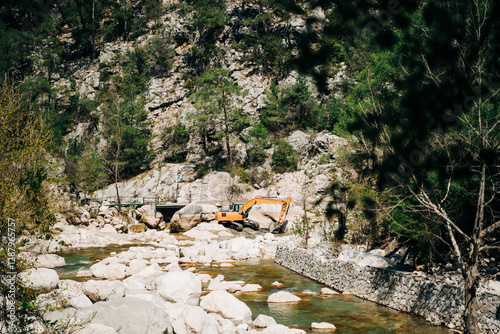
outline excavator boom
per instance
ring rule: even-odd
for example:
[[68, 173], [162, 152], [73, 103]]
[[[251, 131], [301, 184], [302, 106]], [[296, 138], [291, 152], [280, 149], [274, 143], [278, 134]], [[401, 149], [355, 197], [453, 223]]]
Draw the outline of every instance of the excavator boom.
[[[236, 229], [241, 231], [244, 225], [248, 225], [255, 229], [259, 229], [259, 223], [248, 220], [248, 215], [253, 206], [259, 204], [278, 204], [283, 205], [277, 222], [270, 227], [271, 232], [277, 231], [282, 233], [287, 223], [285, 220], [292, 199], [289, 196], [286, 200], [267, 197], [262, 197], [258, 196], [248, 201], [240, 207], [238, 211], [226, 211], [218, 210], [216, 213], [216, 220], [220, 223], [226, 223], [229, 225], [233, 225]], [[232, 207], [237, 206], [233, 204]]]

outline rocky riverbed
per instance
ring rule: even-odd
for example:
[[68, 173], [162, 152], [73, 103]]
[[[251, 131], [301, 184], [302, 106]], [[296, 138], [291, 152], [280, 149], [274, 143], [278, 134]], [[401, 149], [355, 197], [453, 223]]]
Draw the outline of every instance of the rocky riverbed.
[[[289, 244], [291, 237], [277, 237], [271, 234], [260, 233], [247, 239], [239, 235], [231, 238], [226, 237], [208, 241], [189, 239], [182, 235], [176, 235], [179, 239], [167, 247], [141, 246], [111, 246], [104, 248], [84, 249], [87, 259], [93, 259], [84, 269], [71, 274], [70, 279], [62, 279], [65, 268], [55, 268], [59, 274], [59, 279], [51, 269], [41, 268], [29, 271], [35, 276], [29, 277], [33, 289], [43, 292], [38, 299], [38, 304], [45, 312], [45, 318], [51, 321], [57, 321], [57, 326], [79, 333], [96, 333], [131, 332], [135, 333], [150, 332], [158, 327], [162, 330], [178, 333], [202, 333], [215, 331], [223, 333], [299, 333], [320, 330], [334, 330], [335, 326], [341, 326], [336, 332], [364, 333], [368, 330], [399, 330], [411, 332], [417, 328], [425, 328], [440, 333], [449, 332], [427, 325], [421, 320], [358, 299], [351, 295], [341, 295], [312, 281], [297, 275], [274, 263], [274, 253], [278, 244]], [[37, 256], [40, 266], [61, 265], [64, 259], [52, 254]], [[71, 258], [79, 250], [73, 249], [66, 258], [71, 262], [76, 260]], [[126, 314], [133, 324], [123, 321], [122, 314]], [[168, 321], [154, 320], [166, 314]], [[203, 225], [197, 230], [203, 230], [208, 227]], [[40, 323], [37, 328], [43, 330]], [[102, 256], [107, 248], [107, 254]]]
[[[45, 311], [44, 319], [57, 322], [56, 327], [69, 328], [78, 333], [227, 333], [254, 332], [257, 328], [270, 333], [299, 333], [304, 331], [277, 324], [272, 318], [252, 314], [248, 306], [236, 298], [231, 292], [250, 293], [262, 289], [260, 285], [236, 281], [226, 281], [222, 275], [212, 276], [196, 272], [195, 264], [200, 264], [230, 268], [237, 259], [274, 259], [277, 244], [289, 238], [260, 233], [250, 239], [240, 236], [234, 236], [233, 232], [218, 224], [202, 223], [188, 233], [194, 238], [178, 238], [166, 231], [151, 231], [135, 234], [121, 234], [105, 228], [93, 231], [87, 227], [64, 230], [60, 232], [65, 237], [79, 235], [77, 246], [88, 245], [101, 246], [104, 242], [122, 244], [134, 242], [151, 245], [131, 246], [125, 251], [114, 253], [91, 266], [88, 270], [78, 272], [76, 276], [85, 277], [87, 281], [60, 280], [54, 268], [64, 264], [64, 259], [54, 254], [39, 254], [35, 256], [38, 268], [30, 269], [22, 273], [21, 277], [30, 288], [41, 293], [37, 300], [38, 305]], [[44, 327], [40, 322], [33, 325], [40, 332]], [[49, 243], [46, 249], [54, 246]], [[91, 233], [91, 238], [85, 239]]]
[[[312, 320], [304, 328], [287, 327], [269, 315], [253, 312], [243, 301], [246, 294], [256, 294], [266, 290], [265, 305], [299, 305], [306, 308], [314, 303], [300, 299], [315, 294], [327, 296], [337, 292], [326, 289], [315, 292], [309, 290], [287, 291], [269, 291], [283, 286], [279, 282], [255, 281], [243, 281], [238, 277], [226, 278], [215, 270], [200, 270], [200, 268], [229, 269], [240, 264], [241, 260], [274, 260], [277, 249], [296, 249], [299, 241], [295, 236], [277, 236], [270, 233], [248, 229], [238, 233], [210, 220], [210, 215], [206, 214], [204, 220], [185, 233], [172, 233], [168, 230], [147, 229], [139, 233], [124, 232], [114, 211], [108, 208], [100, 208], [96, 215], [84, 210], [77, 225], [71, 224], [61, 216], [54, 229], [56, 235], [49, 241], [34, 241], [27, 244], [24, 256], [34, 261], [36, 267], [21, 273], [20, 277], [28, 287], [41, 293], [37, 301], [44, 313], [45, 319], [56, 323], [57, 327], [80, 333], [219, 333], [300, 333], [309, 330], [334, 330], [335, 324]], [[367, 277], [378, 268], [391, 266], [391, 260], [376, 254], [347, 249], [336, 259], [358, 267], [369, 268], [357, 276], [338, 272], [336, 277], [351, 288], [334, 287], [349, 294], [353, 293], [366, 299], [371, 292]], [[109, 247], [109, 253], [75, 273], [76, 279], [62, 279], [54, 269], [65, 265], [64, 258], [53, 253], [63, 250], [86, 249], [90, 247]], [[333, 275], [325, 265], [330, 259], [325, 256], [326, 249], [319, 247], [297, 256], [292, 252], [278, 254], [278, 262], [301, 263], [301, 270], [293, 269], [328, 284], [323, 278]], [[45, 325], [35, 321], [33, 327], [42, 333]], [[398, 300], [405, 301], [403, 289], [398, 289]], [[310, 273], [321, 274], [315, 278]], [[451, 314], [452, 319], [460, 319]], [[393, 325], [387, 322], [387, 328]]]

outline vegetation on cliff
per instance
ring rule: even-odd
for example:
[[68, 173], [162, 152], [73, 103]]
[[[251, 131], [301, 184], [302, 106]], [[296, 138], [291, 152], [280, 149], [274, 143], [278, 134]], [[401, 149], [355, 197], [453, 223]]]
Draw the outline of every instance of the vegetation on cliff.
[[[34, 147], [64, 161], [67, 181], [75, 192], [88, 192], [146, 171], [152, 162], [184, 162], [191, 154], [200, 174], [215, 169], [231, 171], [252, 184], [259, 178], [251, 172], [254, 167], [267, 166], [266, 172], [288, 173], [299, 168], [298, 154], [285, 139], [296, 129], [313, 135], [323, 130], [354, 139], [351, 147], [335, 157], [337, 169], [332, 171], [333, 184], [324, 193], [331, 199], [325, 214], [340, 223], [333, 239], [340, 243], [346, 236], [371, 248], [385, 246], [392, 240], [408, 250], [405, 256], [414, 265], [456, 260], [466, 283], [466, 323], [468, 332], [477, 333], [474, 316], [480, 256], [498, 256], [500, 220], [498, 191], [500, 144], [499, 94], [499, 23], [500, 5], [495, 1], [428, 1], [423, 4], [405, 1], [311, 1], [255, 0], [230, 3], [223, 1], [191, 0], [166, 6], [157, 0], [122, 2], [103, 0], [84, 2], [78, 0], [32, 1], [2, 3], [0, 7], [0, 72], [4, 81], [15, 88], [12, 101], [28, 101], [23, 131], [33, 132]], [[32, 159], [27, 155], [5, 189], [20, 191], [30, 205], [45, 205], [39, 194], [46, 172], [38, 156]], [[233, 70], [237, 64], [269, 81], [262, 104], [240, 106], [246, 87], [239, 86]], [[189, 101], [193, 107], [188, 118], [176, 115], [176, 121], [164, 125], [157, 148], [150, 119], [153, 112], [181, 101]], [[176, 75], [184, 93], [152, 106], [148, 89], [155, 83]], [[99, 64], [92, 94], [86, 94], [74, 68]], [[104, 49], [114, 43], [126, 46], [113, 57], [103, 57]], [[234, 151], [238, 143], [246, 151], [243, 160], [237, 160]], [[33, 131], [35, 122], [44, 123], [46, 132]], [[55, 85], [62, 77], [71, 83], [65, 86]], [[164, 27], [186, 26], [175, 33]], [[328, 163], [332, 156], [318, 158], [318, 163]], [[19, 166], [5, 159], [7, 170]], [[4, 203], [3, 208], [18, 208]]]

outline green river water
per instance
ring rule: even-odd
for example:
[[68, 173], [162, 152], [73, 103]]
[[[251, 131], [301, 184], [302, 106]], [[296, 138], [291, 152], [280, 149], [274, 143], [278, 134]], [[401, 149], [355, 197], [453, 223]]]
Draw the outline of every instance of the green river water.
[[[254, 320], [260, 313], [271, 316], [279, 323], [284, 325], [303, 329], [310, 333], [310, 326], [312, 322], [326, 322], [333, 323], [337, 328], [336, 333], [417, 333], [450, 334], [454, 332], [444, 327], [434, 326], [420, 318], [363, 300], [351, 295], [320, 296], [319, 291], [325, 286], [276, 264], [271, 260], [247, 260], [235, 262], [235, 267], [226, 268], [198, 266], [198, 272], [207, 273], [213, 276], [220, 274], [224, 275], [226, 280], [239, 280], [249, 283], [259, 284], [264, 288], [257, 293], [235, 293], [236, 297], [243, 301], [251, 308]], [[107, 257], [112, 252], [118, 252], [127, 250], [129, 246], [117, 246], [113, 247], [76, 250], [63, 254], [66, 260], [67, 266], [57, 269], [61, 279], [67, 279], [86, 280], [74, 276], [78, 270], [86, 270], [97, 260]], [[296, 304], [276, 305], [267, 303], [267, 298], [270, 294], [282, 290], [289, 291], [299, 296], [302, 300]], [[284, 288], [273, 288], [270, 283], [278, 281], [284, 284]]]

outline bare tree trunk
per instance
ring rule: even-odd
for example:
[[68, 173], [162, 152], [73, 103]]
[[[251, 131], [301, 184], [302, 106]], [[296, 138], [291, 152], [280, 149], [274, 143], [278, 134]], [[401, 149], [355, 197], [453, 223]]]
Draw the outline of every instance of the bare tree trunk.
[[478, 325], [477, 312], [478, 308], [476, 295], [480, 277], [478, 270], [478, 265], [479, 251], [482, 241], [481, 237], [484, 224], [485, 206], [486, 172], [486, 166], [483, 162], [481, 170], [481, 182], [480, 180], [478, 199], [473, 233], [469, 247], [465, 269], [463, 273], [465, 284], [465, 309], [464, 313], [465, 333], [470, 334], [476, 334], [480, 333]]
[[480, 332], [478, 325], [477, 313], [478, 309], [477, 301], [476, 297], [479, 280], [479, 275], [477, 267], [477, 251], [476, 255], [471, 258], [466, 265], [465, 290], [465, 308], [464, 312], [465, 332], [463, 333], [470, 334], [479, 334]]
[[119, 192], [118, 183], [119, 179], [118, 174], [119, 172], [118, 167], [118, 163], [115, 163], [115, 172], [114, 170], [115, 178], [115, 187], [117, 199], [118, 206], [118, 210], [121, 214], [121, 202]]
[[225, 101], [225, 92], [223, 92], [223, 98], [224, 104], [223, 108], [224, 114], [224, 118], [226, 138], [226, 148], [228, 156], [228, 160], [230, 164], [232, 162], [230, 149], [229, 136], [229, 122], [227, 114], [227, 107]]

